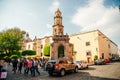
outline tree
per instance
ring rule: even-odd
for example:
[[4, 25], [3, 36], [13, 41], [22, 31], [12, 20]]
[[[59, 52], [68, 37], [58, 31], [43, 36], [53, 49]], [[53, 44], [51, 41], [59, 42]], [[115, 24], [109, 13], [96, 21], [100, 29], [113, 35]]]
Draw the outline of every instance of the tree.
[[50, 56], [50, 45], [45, 45], [44, 48], [44, 55], [46, 56]]
[[17, 51], [17, 53], [20, 49], [21, 51], [21, 48], [23, 37], [25, 33], [25, 31], [23, 31], [18, 28], [10, 28], [12, 29], [8, 29], [6, 30], [1, 32], [0, 35], [0, 51], [3, 55], [3, 53], [7, 55], [8, 56], [9, 56], [13, 53]]

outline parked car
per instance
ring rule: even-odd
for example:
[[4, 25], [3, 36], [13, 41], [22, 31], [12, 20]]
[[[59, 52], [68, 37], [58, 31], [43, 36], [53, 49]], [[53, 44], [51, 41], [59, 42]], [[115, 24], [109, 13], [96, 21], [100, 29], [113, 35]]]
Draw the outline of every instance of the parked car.
[[111, 61], [114, 62], [120, 62], [120, 57], [114, 57], [116, 58], [112, 58]]
[[110, 59], [105, 59], [105, 62], [108, 63], [110, 62]]
[[78, 66], [72, 62], [68, 61], [70, 60], [63, 59], [61, 60], [49, 60], [46, 66], [46, 70], [47, 70], [49, 75], [52, 76], [54, 72], [55, 73], [56, 73], [60, 75], [60, 76], [64, 76], [66, 73], [66, 72], [70, 71], [74, 71], [75, 73], [78, 72]]
[[84, 69], [88, 68], [88, 63], [84, 61], [74, 61], [75, 64], [78, 65], [78, 69]]
[[102, 65], [106, 64], [105, 59], [99, 59], [93, 62], [95, 63], [93, 64], [98, 65]]

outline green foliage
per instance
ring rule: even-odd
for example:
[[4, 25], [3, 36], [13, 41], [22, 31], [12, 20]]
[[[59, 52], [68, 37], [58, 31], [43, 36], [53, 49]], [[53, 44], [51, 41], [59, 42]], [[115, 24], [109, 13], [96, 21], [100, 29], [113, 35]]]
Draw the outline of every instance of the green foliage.
[[3, 58], [8, 59], [9, 59], [9, 56], [6, 56]]
[[50, 56], [50, 45], [45, 45], [44, 48], [44, 55], [46, 56]]
[[98, 59], [98, 56], [96, 54], [94, 57], [94, 61]]
[[6, 55], [7, 54], [0, 54], [0, 58], [4, 58]]
[[20, 59], [22, 57], [22, 53], [17, 51], [15, 52], [13, 52], [12, 55], [17, 55]]
[[23, 57], [24, 56], [29, 55], [36, 55], [36, 51], [30, 50], [26, 50], [22, 52]]
[[13, 59], [17, 59], [20, 58], [16, 55], [11, 55], [10, 58]]
[[12, 29], [8, 29], [6, 30], [1, 32], [0, 35], [0, 50], [3, 54], [3, 52], [7, 54], [9, 56], [14, 52], [21, 50], [21, 45], [23, 38], [24, 33], [25, 35], [25, 31], [22, 31], [18, 28], [10, 28]]

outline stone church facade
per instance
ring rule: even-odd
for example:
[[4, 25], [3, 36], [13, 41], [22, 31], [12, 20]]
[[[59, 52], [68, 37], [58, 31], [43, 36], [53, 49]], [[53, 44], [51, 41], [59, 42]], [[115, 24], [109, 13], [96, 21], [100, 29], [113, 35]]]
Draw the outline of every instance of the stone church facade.
[[59, 9], [55, 12], [54, 21], [54, 25], [52, 26], [53, 28], [53, 36], [52, 37], [53, 43], [51, 43], [50, 49], [51, 53], [50, 51], [50, 57], [51, 59], [55, 59], [62, 58], [63, 57], [72, 59], [72, 47], [73, 47], [71, 43], [69, 43], [70, 37], [69, 39], [69, 35], [65, 34], [67, 35], [64, 35], [64, 26], [62, 24], [62, 15]]

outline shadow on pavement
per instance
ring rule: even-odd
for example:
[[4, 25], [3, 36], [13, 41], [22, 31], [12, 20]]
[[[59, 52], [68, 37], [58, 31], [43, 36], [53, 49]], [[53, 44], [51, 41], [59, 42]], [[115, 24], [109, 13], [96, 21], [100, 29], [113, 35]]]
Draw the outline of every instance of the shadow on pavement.
[[90, 67], [86, 69], [82, 69], [85, 70], [95, 70], [97, 68], [91, 67]]
[[[68, 73], [64, 76], [62, 77], [58, 75], [50, 76], [49, 75], [50, 79], [50, 80], [120, 80], [120, 79], [119, 79], [115, 78], [117, 79], [113, 78], [108, 78], [102, 77], [92, 76], [87, 72], [81, 72], [75, 73], [71, 72], [70, 74], [70, 72]], [[56, 79], [54, 79], [54, 78], [55, 78]], [[49, 80], [49, 79], [48, 78], [48, 80]]]

